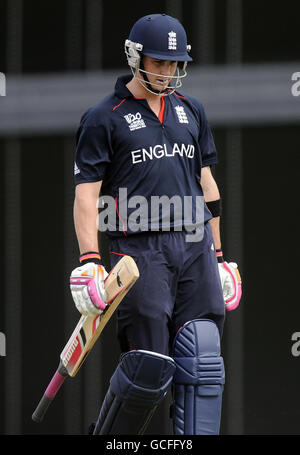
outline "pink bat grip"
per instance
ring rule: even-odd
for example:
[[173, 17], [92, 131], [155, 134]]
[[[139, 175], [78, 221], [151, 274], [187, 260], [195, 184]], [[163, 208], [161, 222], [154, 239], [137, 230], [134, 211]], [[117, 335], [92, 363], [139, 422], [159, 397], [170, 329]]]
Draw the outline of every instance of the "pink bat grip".
[[53, 399], [64, 381], [66, 378], [66, 376], [64, 376], [57, 370], [54, 375], [49, 384], [45, 392], [45, 395], [49, 398]]
[[32, 420], [38, 423], [42, 421], [46, 413], [49, 406], [68, 375], [67, 371], [64, 366], [60, 363], [59, 367], [53, 376], [44, 394], [34, 412], [32, 415]]

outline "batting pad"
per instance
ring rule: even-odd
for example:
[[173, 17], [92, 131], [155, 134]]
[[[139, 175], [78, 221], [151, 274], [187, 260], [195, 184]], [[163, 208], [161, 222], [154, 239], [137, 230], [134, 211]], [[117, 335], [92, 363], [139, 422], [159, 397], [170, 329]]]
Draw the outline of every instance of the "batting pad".
[[172, 358], [156, 353], [148, 351], [138, 350], [124, 354], [111, 379], [109, 389], [104, 399], [94, 431], [93, 435], [118, 434], [143, 434], [152, 416], [158, 405], [166, 394], [171, 384], [175, 369], [175, 364]]
[[176, 371], [174, 376], [173, 393], [173, 424], [174, 434], [182, 435], [186, 434], [197, 435], [219, 434], [222, 402], [222, 395], [225, 378], [223, 360], [220, 354], [220, 340], [218, 328], [213, 321], [206, 319], [198, 319], [186, 323], [176, 335], [173, 347], [173, 357], [176, 364]]

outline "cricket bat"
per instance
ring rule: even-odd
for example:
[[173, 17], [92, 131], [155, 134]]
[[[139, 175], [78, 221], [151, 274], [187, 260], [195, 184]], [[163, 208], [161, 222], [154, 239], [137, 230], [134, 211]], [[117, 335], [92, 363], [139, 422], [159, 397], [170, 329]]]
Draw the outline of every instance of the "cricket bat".
[[139, 277], [139, 272], [135, 261], [130, 256], [124, 255], [113, 268], [105, 280], [105, 288], [107, 295], [107, 301], [108, 305], [102, 314], [95, 316], [82, 316], [65, 346], [60, 355], [59, 365], [38, 405], [32, 415], [32, 420], [39, 423], [43, 420], [49, 406], [67, 377], [74, 377], [77, 373], [109, 320], [124, 297]]

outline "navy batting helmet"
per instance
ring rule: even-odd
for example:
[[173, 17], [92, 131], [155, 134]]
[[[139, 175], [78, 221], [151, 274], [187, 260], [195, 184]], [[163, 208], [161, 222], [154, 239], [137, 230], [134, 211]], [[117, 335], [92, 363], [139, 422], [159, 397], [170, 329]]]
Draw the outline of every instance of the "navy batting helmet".
[[[188, 54], [191, 48], [187, 43], [187, 38], [185, 30], [181, 23], [177, 19], [165, 14], [151, 14], [141, 18], [133, 25], [128, 38], [125, 42], [125, 51], [128, 63], [132, 70], [135, 77], [140, 80], [149, 84], [147, 73], [143, 68], [141, 60], [142, 55], [161, 60], [176, 61], [180, 63], [176, 77], [175, 85], [168, 87], [165, 94], [170, 93], [170, 88], [173, 91], [182, 85], [181, 79], [186, 76], [186, 66], [188, 61], [192, 61], [192, 59]], [[141, 73], [143, 80], [139, 79], [137, 72]], [[152, 89], [152, 93], [162, 93]]]

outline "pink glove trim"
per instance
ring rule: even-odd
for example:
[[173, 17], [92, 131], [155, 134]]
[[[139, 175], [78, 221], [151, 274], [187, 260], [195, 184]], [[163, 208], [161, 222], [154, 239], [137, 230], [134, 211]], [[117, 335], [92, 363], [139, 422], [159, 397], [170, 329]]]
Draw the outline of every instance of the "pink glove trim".
[[107, 305], [106, 304], [100, 297], [97, 290], [96, 284], [93, 278], [89, 277], [71, 277], [70, 280], [70, 284], [81, 285], [86, 285], [88, 289], [88, 292], [92, 302], [95, 306], [98, 309], [103, 310], [105, 309]]
[[230, 268], [226, 262], [221, 263], [223, 266], [228, 272], [231, 276], [234, 284], [234, 294], [232, 298], [227, 300], [225, 306], [227, 311], [235, 310], [238, 306], [242, 295], [242, 289], [241, 282], [232, 272]]

